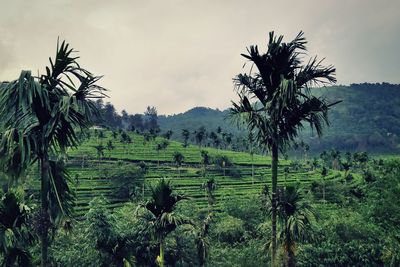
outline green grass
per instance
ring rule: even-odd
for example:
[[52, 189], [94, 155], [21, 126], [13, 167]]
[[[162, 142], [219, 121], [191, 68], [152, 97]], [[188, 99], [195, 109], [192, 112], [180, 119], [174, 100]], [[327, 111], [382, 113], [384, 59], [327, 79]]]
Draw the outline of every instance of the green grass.
[[[80, 182], [72, 186], [77, 198], [75, 210], [77, 216], [81, 216], [87, 212], [90, 200], [97, 196], [103, 195], [109, 199], [109, 208], [120, 207], [126, 200], [113, 197], [113, 184], [109, 175], [122, 161], [129, 166], [136, 166], [137, 162], [144, 161], [149, 168], [143, 180], [144, 186], [144, 197], [141, 193], [138, 197], [139, 200], [146, 199], [149, 193], [149, 185], [154, 184], [160, 177], [170, 179], [176, 190], [190, 197], [189, 203], [202, 208], [207, 206], [207, 201], [202, 184], [211, 177], [215, 179], [217, 187], [214, 193], [216, 200], [216, 208], [226, 201], [242, 201], [260, 193], [265, 184], [270, 184], [271, 172], [270, 166], [271, 160], [269, 156], [259, 155], [254, 155], [252, 162], [251, 157], [248, 153], [200, 147], [191, 145], [185, 148], [179, 142], [171, 141], [167, 149], [157, 153], [155, 145], [165, 139], [159, 138], [150, 142], [143, 142], [143, 136], [130, 133], [133, 143], [125, 145], [120, 142], [119, 137], [115, 139], [111, 137], [111, 132], [105, 132], [105, 138], [92, 138], [83, 142], [80, 148], [68, 151], [69, 159], [68, 167], [72, 178], [76, 178]], [[200, 150], [207, 150], [212, 157], [219, 155], [226, 155], [234, 164], [233, 168], [240, 173], [240, 177], [234, 177], [227, 175], [223, 176], [223, 170], [213, 165], [207, 167], [206, 177], [203, 177], [203, 167], [200, 163], [201, 157]], [[303, 168], [296, 171], [291, 170], [286, 179], [287, 184], [301, 183], [307, 184], [320, 179], [320, 173]], [[101, 144], [105, 147], [108, 140], [112, 140], [115, 147], [112, 151], [105, 149], [103, 157], [98, 158], [95, 146]], [[175, 151], [181, 152], [185, 157], [182, 167], [178, 170], [172, 160]], [[278, 185], [284, 185], [284, 178], [283, 167], [289, 165], [290, 161], [280, 159]], [[325, 180], [337, 179], [342, 175], [338, 172], [331, 171]], [[254, 177], [252, 177], [252, 163], [254, 167]]]

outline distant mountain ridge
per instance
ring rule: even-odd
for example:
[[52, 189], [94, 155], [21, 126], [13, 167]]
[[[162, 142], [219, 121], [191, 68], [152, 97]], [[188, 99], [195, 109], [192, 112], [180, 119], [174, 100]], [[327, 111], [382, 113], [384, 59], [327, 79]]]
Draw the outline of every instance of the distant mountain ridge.
[[[369, 83], [353, 84], [349, 86], [336, 86], [313, 89], [313, 93], [318, 96], [324, 96], [331, 101], [342, 100], [343, 102], [333, 107], [329, 114], [331, 126], [325, 129], [323, 138], [317, 139], [308, 129], [304, 130], [301, 138], [310, 145], [311, 150], [317, 151], [333, 148], [352, 151], [360, 150], [379, 152], [399, 152], [400, 122], [400, 85], [396, 84], [382, 83], [373, 84]], [[238, 136], [243, 132], [237, 129], [236, 125], [232, 124], [227, 117], [228, 113], [228, 109], [222, 111], [205, 107], [195, 107], [183, 113], [166, 116], [159, 116], [158, 121], [162, 131], [172, 130], [174, 133], [173, 137], [176, 139], [181, 139], [181, 133], [182, 129], [187, 129], [193, 132], [201, 126], [205, 126], [208, 131], [214, 131], [219, 127]]]

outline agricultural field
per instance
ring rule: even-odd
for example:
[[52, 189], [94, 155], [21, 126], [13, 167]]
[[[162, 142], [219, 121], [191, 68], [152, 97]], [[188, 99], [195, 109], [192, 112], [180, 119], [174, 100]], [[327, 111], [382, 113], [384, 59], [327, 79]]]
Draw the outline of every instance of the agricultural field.
[[[203, 185], [209, 178], [214, 178], [216, 185], [215, 196], [217, 200], [215, 206], [217, 208], [226, 201], [239, 203], [260, 193], [265, 185], [270, 185], [271, 168], [269, 156], [261, 155], [253, 155], [253, 161], [250, 154], [242, 152], [236, 152], [190, 145], [184, 148], [180, 142], [170, 141], [166, 149], [157, 152], [156, 145], [167, 140], [159, 136], [154, 140], [145, 142], [143, 136], [135, 133], [128, 133], [132, 141], [124, 144], [121, 140], [120, 134], [114, 138], [111, 131], [103, 131], [99, 138], [99, 132], [91, 130], [91, 138], [85, 140], [79, 148], [68, 151], [68, 168], [74, 181], [73, 185], [77, 200], [75, 210], [76, 216], [81, 216], [88, 211], [88, 204], [94, 197], [103, 196], [107, 197], [110, 208], [119, 207], [125, 203], [126, 199], [115, 197], [111, 173], [122, 165], [126, 168], [136, 168], [141, 161], [145, 163], [147, 170], [143, 178], [136, 182], [136, 186], [140, 185], [136, 192], [139, 199], [147, 199], [150, 186], [161, 178], [166, 178], [171, 181], [175, 189], [189, 197], [189, 202], [202, 208], [207, 207], [207, 198]], [[279, 163], [279, 175], [286, 179], [281, 179], [278, 184], [283, 186], [286, 180], [287, 185], [292, 185], [296, 183], [310, 184], [321, 179], [320, 170], [312, 170], [311, 166], [291, 166], [291, 161], [282, 159]], [[222, 168], [213, 163], [208, 164], [204, 175], [204, 166], [201, 162], [201, 150], [208, 151], [211, 158], [221, 155], [231, 160], [232, 166]], [[181, 152], [185, 158], [179, 169], [174, 162], [173, 158], [174, 152]], [[339, 179], [343, 176], [340, 172], [330, 170], [329, 174], [325, 177], [326, 181]], [[95, 147], [103, 144], [104, 150], [99, 155]], [[104, 146], [110, 139], [113, 145], [113, 149], [108, 149]], [[134, 177], [126, 177], [126, 179], [138, 179]]]

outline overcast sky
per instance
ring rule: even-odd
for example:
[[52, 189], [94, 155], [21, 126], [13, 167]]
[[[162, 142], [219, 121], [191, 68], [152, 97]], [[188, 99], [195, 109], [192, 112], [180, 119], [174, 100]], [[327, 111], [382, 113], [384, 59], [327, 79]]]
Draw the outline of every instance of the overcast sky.
[[326, 63], [333, 64], [337, 69], [338, 83], [343, 84], [362, 82], [383, 82], [400, 83], [400, 0], [343, 0], [261, 1], [175, 0], [114, 0], [69, 0], [0, 0], [0, 81], [16, 79], [21, 69], [43, 72], [50, 56], [54, 57], [57, 37], [65, 39], [79, 51], [81, 65], [96, 74], [105, 75], [100, 84], [110, 90], [108, 100], [120, 111], [124, 109], [131, 113], [142, 113], [148, 105], [155, 106], [160, 114], [179, 113], [196, 106], [203, 106], [224, 109], [230, 106], [230, 101], [235, 98], [231, 78], [241, 72], [245, 59], [240, 56], [250, 44], [258, 44], [260, 48], [265, 48], [268, 32], [272, 30], [290, 40], [302, 29], [308, 41], [309, 54], [326, 58]]

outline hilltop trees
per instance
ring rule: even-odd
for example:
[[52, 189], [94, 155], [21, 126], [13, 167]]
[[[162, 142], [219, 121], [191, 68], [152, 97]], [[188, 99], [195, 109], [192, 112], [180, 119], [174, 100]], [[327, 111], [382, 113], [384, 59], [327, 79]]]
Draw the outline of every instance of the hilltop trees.
[[203, 142], [206, 137], [206, 130], [204, 126], [201, 126], [199, 129], [194, 132], [195, 140], [197, 144], [199, 147], [199, 148], [201, 147]]
[[[316, 97], [310, 94], [310, 86], [320, 83], [327, 84], [336, 82], [334, 75], [336, 69], [332, 66], [324, 67], [316, 57], [310, 59], [304, 66], [301, 57], [306, 51], [306, 41], [302, 31], [292, 41], [287, 43], [283, 42], [283, 36], [276, 37], [273, 31], [269, 35], [266, 53], [260, 53], [257, 46], [250, 46], [247, 50], [248, 54], [241, 54], [257, 67], [258, 71], [237, 75], [234, 79], [240, 101], [232, 103], [231, 114], [240, 120], [251, 130], [255, 132], [257, 141], [271, 152], [272, 160], [272, 196], [271, 200], [272, 238], [272, 250], [271, 265], [276, 267], [276, 251], [277, 245], [276, 241], [277, 197], [277, 182], [278, 174], [277, 170], [279, 150], [284, 151], [298, 134], [303, 127], [303, 123], [307, 122], [321, 136], [323, 124], [328, 124], [327, 110], [335, 103], [329, 103], [324, 99]], [[257, 101], [252, 103], [252, 98]]]
[[154, 107], [147, 106], [146, 110], [144, 113], [144, 128], [147, 130], [154, 130], [159, 129], [157, 113], [157, 109]]

